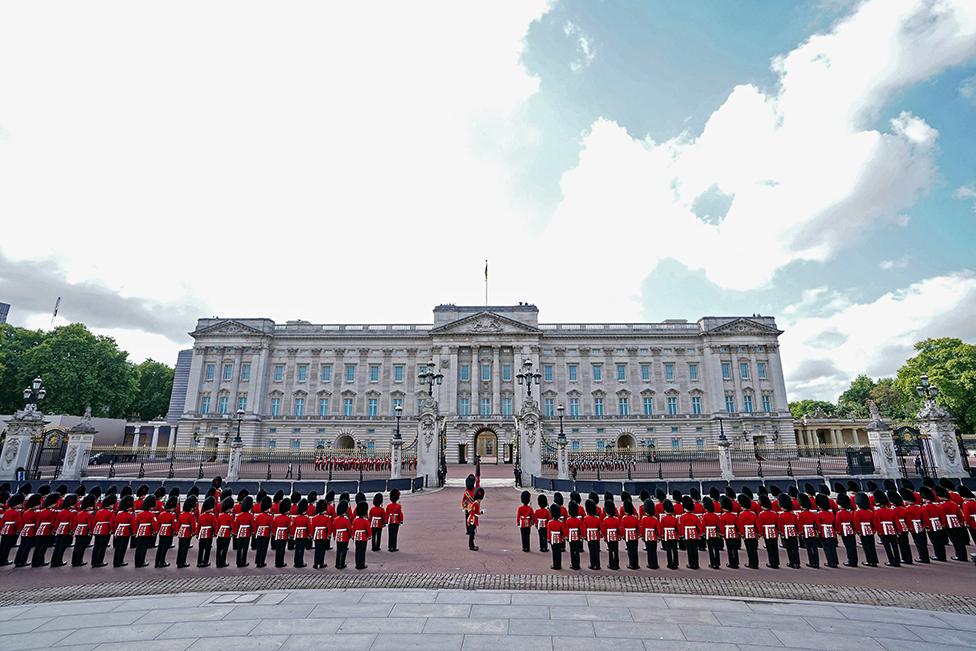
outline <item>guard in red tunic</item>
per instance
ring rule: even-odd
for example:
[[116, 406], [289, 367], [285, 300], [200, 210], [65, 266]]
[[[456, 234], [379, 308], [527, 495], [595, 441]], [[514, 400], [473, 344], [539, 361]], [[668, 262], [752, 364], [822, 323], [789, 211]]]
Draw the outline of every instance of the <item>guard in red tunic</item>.
[[683, 512], [679, 519], [679, 539], [684, 541], [687, 554], [687, 569], [699, 569], [699, 541], [703, 538], [704, 528], [698, 515], [694, 513], [696, 503], [691, 496], [683, 496], [682, 501]]
[[465, 527], [467, 530], [467, 526], [468, 515], [475, 498], [474, 496], [475, 490], [476, 479], [473, 474], [469, 474], [465, 479], [465, 489], [461, 499], [461, 508], [462, 508], [465, 520]]
[[285, 556], [288, 547], [291, 519], [288, 514], [291, 509], [291, 502], [290, 498], [285, 497], [278, 504], [278, 513], [274, 516], [272, 525], [273, 543], [275, 555], [275, 568], [281, 568], [286, 567]]
[[516, 524], [519, 528], [522, 547], [522, 552], [530, 552], [530, 541], [531, 529], [534, 517], [533, 509], [530, 505], [531, 496], [529, 491], [522, 491], [520, 498], [521, 504], [517, 509], [516, 518]]
[[189, 494], [186, 499], [177, 520], [176, 534], [177, 536], [177, 568], [183, 569], [189, 566], [187, 559], [193, 535], [195, 534], [197, 525], [196, 514], [197, 500], [196, 495]]
[[475, 538], [480, 521], [480, 516], [483, 512], [481, 504], [484, 498], [485, 493], [483, 488], [479, 487], [474, 491], [474, 499], [468, 512], [467, 527], [467, 531], [469, 542], [469, 550], [478, 551], [479, 547], [475, 543]]
[[601, 526], [602, 522], [597, 510], [595, 502], [588, 498], [584, 506], [586, 514], [582, 520], [582, 530], [587, 545], [589, 557], [589, 569], [594, 570], [601, 570], [600, 549], [600, 541], [602, 537]]
[[767, 553], [767, 567], [774, 569], [779, 569], [779, 524], [778, 513], [774, 511], [772, 503], [766, 494], [760, 493], [759, 500], [761, 511], [758, 516], [757, 521], [759, 528], [759, 533], [763, 540]]
[[136, 514], [134, 520], [135, 548], [134, 561], [135, 567], [140, 568], [148, 566], [146, 559], [147, 552], [154, 539], [157, 529], [157, 517], [155, 511], [155, 496], [149, 495], [142, 500], [143, 509]]
[[817, 493], [816, 498], [816, 505], [818, 509], [816, 513], [816, 526], [820, 541], [824, 551], [825, 560], [827, 568], [837, 568], [839, 563], [837, 549], [838, 543], [835, 525], [835, 514], [831, 507], [829, 497], [823, 493]]
[[942, 485], [935, 487], [935, 492], [942, 501], [939, 505], [941, 507], [946, 526], [946, 533], [949, 541], [953, 546], [954, 554], [950, 559], [964, 562], [968, 560], [967, 556], [968, 534], [964, 523], [961, 506], [963, 499], [959, 492], [946, 490], [945, 483], [952, 487], [950, 480], [944, 479]]
[[[368, 517], [369, 511], [369, 507], [365, 500], [357, 503], [355, 511], [355, 518], [353, 519], [350, 527], [355, 548], [355, 569], [360, 570], [367, 569], [366, 558], [366, 553], [369, 541], [372, 535], [370, 521]], [[473, 511], [474, 505], [471, 506]]]
[[31, 567], [41, 567], [47, 565], [46, 556], [47, 549], [53, 544], [54, 538], [56, 514], [55, 509], [62, 496], [57, 493], [51, 493], [44, 498], [42, 507], [37, 511], [35, 540]]
[[736, 523], [739, 535], [743, 541], [747, 556], [746, 567], [750, 569], [758, 569], [759, 565], [758, 551], [759, 541], [759, 533], [758, 516], [753, 508], [753, 501], [748, 493], [743, 492], [737, 499], [741, 509], [736, 516]]
[[945, 524], [944, 515], [935, 495], [929, 486], [924, 485], [918, 490], [922, 501], [922, 509], [925, 527], [932, 545], [933, 555], [936, 561], [946, 562], [946, 552], [947, 536], [945, 530]]
[[806, 567], [815, 568], [820, 568], [820, 556], [819, 552], [821, 544], [818, 525], [818, 514], [815, 510], [809, 492], [799, 493], [798, 500], [801, 509], [797, 516], [797, 522], [801, 536], [802, 545], [806, 550], [808, 559]]
[[71, 567], [80, 567], [87, 565], [84, 556], [92, 536], [92, 525], [95, 513], [96, 496], [94, 492], [84, 496], [75, 512], [71, 523], [74, 540], [71, 563]]
[[546, 527], [546, 531], [549, 544], [552, 551], [552, 562], [551, 569], [556, 570], [562, 570], [562, 560], [563, 548], [566, 535], [565, 525], [561, 520], [561, 510], [558, 504], [555, 503], [550, 506], [550, 519]]
[[63, 559], [65, 551], [71, 544], [73, 536], [73, 529], [72, 525], [75, 515], [78, 496], [73, 493], [65, 496], [62, 501], [61, 508], [57, 511], [54, 526], [54, 547], [51, 560], [51, 567], [60, 567], [67, 564]]
[[198, 549], [197, 568], [210, 567], [210, 557], [217, 525], [217, 518], [215, 514], [216, 498], [212, 495], [205, 498], [198, 520], [197, 534], [199, 547]]
[[741, 542], [738, 530], [738, 517], [734, 509], [734, 501], [727, 495], [721, 495], [719, 502], [722, 512], [719, 516], [719, 531], [727, 552], [727, 567], [731, 569], [739, 569], [739, 551], [741, 546]]
[[378, 552], [381, 548], [382, 533], [386, 520], [386, 512], [383, 506], [383, 497], [382, 493], [375, 493], [373, 500], [373, 506], [369, 509], [368, 516], [371, 528], [371, 548], [373, 552]]
[[619, 570], [619, 551], [620, 529], [620, 521], [617, 515], [616, 505], [611, 501], [608, 500], [604, 502], [604, 515], [601, 525], [601, 533], [603, 538], [606, 543], [608, 554], [608, 569], [613, 570]]
[[16, 542], [21, 530], [23, 513], [24, 497], [21, 493], [16, 493], [8, 498], [3, 517], [3, 523], [0, 527], [0, 566], [10, 565], [9, 555], [11, 550]]
[[876, 508], [874, 512], [874, 528], [880, 538], [887, 559], [885, 565], [891, 567], [900, 567], [899, 551], [897, 546], [900, 530], [895, 511], [891, 507], [887, 495], [882, 490], [875, 490], [874, 497]]
[[781, 510], [778, 516], [778, 522], [779, 532], [782, 537], [783, 545], [787, 549], [788, 567], [795, 569], [800, 568], [799, 547], [799, 534], [798, 519], [794, 511], [793, 499], [788, 493], [780, 493], [779, 502]]
[[178, 496], [170, 496], [166, 502], [164, 508], [156, 515], [158, 536], [154, 564], [154, 568], [164, 568], [170, 565], [166, 559], [169, 550], [172, 546], [177, 524], [179, 500]]
[[659, 521], [655, 514], [655, 506], [649, 498], [644, 500], [641, 510], [642, 514], [639, 520], [639, 537], [643, 541], [647, 560], [647, 568], [656, 570], [659, 569], [657, 553], [658, 529]]
[[964, 501], [961, 506], [966, 526], [968, 527], [971, 539], [976, 543], [976, 496], [971, 489], [964, 485], [959, 486], [959, 492]]
[[640, 569], [639, 560], [639, 521], [636, 510], [631, 500], [623, 501], [623, 509], [624, 513], [620, 520], [620, 527], [627, 552], [628, 558], [627, 569], [635, 570]]
[[228, 566], [227, 557], [228, 551], [232, 540], [235, 514], [233, 512], [235, 505], [233, 497], [226, 497], [220, 504], [219, 514], [216, 519], [216, 532], [215, 543], [216, 549], [215, 566], [218, 568], [223, 568]]
[[[245, 496], [240, 503], [240, 511], [234, 515], [232, 532], [233, 536], [233, 545], [236, 555], [236, 566], [240, 568], [249, 566], [248, 560], [248, 552], [251, 544], [254, 531], [254, 521], [256, 517], [253, 511], [254, 507], [254, 500], [249, 496]], [[258, 508], [260, 513], [260, 505]]]
[[665, 498], [662, 503], [662, 513], [659, 518], [659, 537], [662, 547], [666, 553], [666, 567], [669, 569], [678, 569], [679, 565], [678, 550], [678, 530], [680, 525], [678, 517], [675, 514], [675, 506], [670, 499]]
[[134, 532], [133, 525], [135, 517], [133, 513], [133, 498], [130, 493], [121, 498], [118, 509], [113, 520], [113, 539], [112, 543], [114, 548], [113, 567], [117, 568], [126, 566], [125, 556], [131, 542], [131, 538]]
[[404, 521], [402, 506], [399, 504], [400, 494], [400, 490], [395, 488], [390, 491], [390, 502], [385, 509], [385, 521], [388, 527], [388, 551], [393, 552], [398, 552], [398, 532]]
[[[330, 490], [325, 494], [326, 508], [325, 513], [329, 520], [330, 532], [332, 531], [332, 521], [336, 515], [335, 496], [335, 492]], [[325, 549], [328, 550], [332, 548], [331, 537], [326, 540]]]
[[857, 508], [854, 514], [854, 527], [860, 539], [861, 546], [864, 552], [865, 558], [863, 565], [870, 567], [878, 567], [878, 562], [875, 539], [875, 533], [874, 512], [871, 506], [871, 501], [866, 493], [858, 492], [855, 497]]
[[723, 542], [720, 517], [715, 510], [716, 505], [711, 496], [707, 496], [702, 499], [702, 505], [705, 511], [701, 515], [701, 521], [704, 532], [704, 537], [709, 559], [709, 568], [718, 570], [721, 566], [721, 553]]
[[581, 570], [580, 562], [583, 545], [582, 520], [580, 516], [580, 508], [578, 502], [570, 501], [568, 508], [568, 516], [565, 522], [565, 526], [566, 540], [568, 544], [570, 553], [570, 569], [575, 570]]
[[539, 546], [540, 551], [544, 552], [548, 551], [548, 545], [546, 531], [546, 526], [550, 517], [550, 513], [548, 507], [548, 498], [544, 495], [540, 494], [537, 498], [538, 507], [534, 513], [535, 524], [538, 530]]
[[110, 541], [115, 513], [116, 497], [114, 493], [108, 493], [102, 500], [101, 506], [94, 515], [92, 524], [93, 546], [91, 558], [91, 564], [93, 568], [103, 567], [107, 564], [104, 561], [105, 554]]
[[315, 513], [310, 520], [310, 525], [312, 533], [312, 543], [314, 547], [313, 566], [314, 569], [322, 569], [326, 567], [325, 558], [327, 549], [326, 545], [330, 535], [330, 518], [327, 513], [328, 503], [323, 499], [317, 502], [315, 506]]
[[900, 490], [900, 495], [904, 504], [904, 514], [908, 530], [918, 555], [914, 562], [926, 564], [930, 562], [921, 498], [916, 496], [915, 492], [906, 486]]
[[334, 538], [336, 542], [336, 558], [335, 565], [336, 569], [346, 569], [346, 559], [351, 533], [351, 522], [348, 516], [348, 502], [344, 500], [340, 500], [336, 508], [336, 515], [333, 519], [332, 524]]
[[302, 568], [307, 567], [304, 558], [306, 549], [309, 547], [309, 541], [311, 537], [311, 521], [307, 514], [308, 512], [308, 503], [306, 499], [301, 499], [298, 503], [297, 514], [292, 518], [291, 527], [291, 535], [294, 542], [294, 551], [293, 566], [296, 568]]

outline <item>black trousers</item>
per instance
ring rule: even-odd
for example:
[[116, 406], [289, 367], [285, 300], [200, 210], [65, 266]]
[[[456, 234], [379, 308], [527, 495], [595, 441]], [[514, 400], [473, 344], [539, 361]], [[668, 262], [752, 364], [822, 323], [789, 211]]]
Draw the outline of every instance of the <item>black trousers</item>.
[[215, 546], [216, 552], [215, 565], [220, 568], [227, 567], [227, 556], [231, 541], [231, 538], [217, 538]]
[[640, 569], [639, 556], [639, 540], [629, 540], [625, 542], [628, 559], [628, 569]]
[[552, 557], [552, 569], [558, 570], [562, 570], [562, 564], [563, 544], [557, 543], [551, 545]]
[[382, 534], [383, 530], [382, 527], [377, 527], [372, 529], [371, 542], [372, 540], [372, 551], [380, 551], [381, 545]]
[[146, 564], [146, 558], [149, 547], [152, 542], [153, 536], [139, 536], [135, 538], [135, 549], [134, 560], [136, 567], [140, 567]]
[[861, 546], [864, 552], [865, 560], [865, 565], [872, 566], [877, 566], [878, 560], [875, 539], [875, 535], [865, 536], [861, 535], [860, 540]]
[[911, 535], [917, 551], [918, 553], [918, 561], [924, 563], [929, 563], [930, 561], [928, 546], [928, 541], [924, 531], [918, 533], [912, 532]]
[[210, 564], [210, 558], [213, 545], [213, 539], [211, 538], [198, 540], [198, 551], [197, 566], [200, 567], [206, 566]]
[[321, 568], [326, 567], [325, 558], [327, 549], [328, 539], [322, 539], [314, 541], [314, 568]]
[[619, 570], [619, 541], [607, 541], [608, 557], [608, 569], [613, 570]]
[[54, 548], [52, 553], [51, 564], [52, 567], [59, 567], [65, 564], [63, 558], [65, 552], [71, 544], [72, 540], [72, 534], [67, 534], [65, 535], [60, 535], [55, 537]]
[[909, 539], [909, 532], [903, 532], [898, 535], [898, 548], [900, 559], [902, 564], [913, 564], [913, 556], [911, 550]]
[[948, 536], [953, 546], [956, 560], [964, 561], [968, 561], [967, 554], [968, 536], [966, 527], [956, 527], [948, 530]]
[[276, 539], [273, 544], [274, 545], [275, 559], [275, 568], [281, 568], [286, 567], [285, 560], [285, 554], [288, 548], [289, 543], [288, 539]]
[[104, 565], [104, 558], [110, 539], [109, 535], [95, 535], [91, 559], [91, 563], [92, 567], [98, 567]]
[[662, 542], [662, 545], [666, 552], [667, 564], [667, 569], [677, 569], [679, 565], [678, 545], [678, 541], [674, 540]]
[[348, 541], [344, 542], [340, 542], [336, 541], [336, 554], [335, 567], [338, 569], [344, 569], [346, 566], [346, 558], [349, 544]]
[[741, 540], [737, 538], [730, 538], [725, 540], [725, 542], [727, 553], [728, 567], [734, 569], [738, 569], [739, 565], [739, 553], [741, 546]]
[[308, 546], [308, 540], [304, 538], [299, 538], [295, 540], [294, 549], [293, 566], [297, 568], [305, 567], [305, 552]]
[[807, 563], [810, 567], [819, 568], [820, 564], [820, 552], [821, 540], [818, 538], [805, 538], [804, 541], [807, 554]]
[[581, 561], [581, 555], [583, 547], [583, 542], [578, 540], [569, 542], [570, 562], [570, 568], [574, 570], [579, 570], [581, 567], [580, 563]]
[[46, 554], [53, 541], [53, 536], [36, 536], [31, 565], [33, 567], [39, 567], [47, 565], [46, 558]]
[[799, 538], [793, 537], [783, 538], [783, 545], [787, 551], [788, 565], [795, 568], [800, 567], [799, 544]]
[[710, 567], [716, 569], [721, 566], [721, 552], [722, 538], [708, 538], [706, 544], [708, 554]]
[[600, 550], [600, 544], [598, 539], [594, 541], [587, 541], [587, 545], [589, 556], [589, 569], [594, 569], [598, 570], [601, 569]]
[[828, 537], [822, 539], [822, 545], [823, 547], [825, 560], [827, 567], [834, 568], [838, 567], [837, 541], [837, 537]]
[[84, 555], [92, 536], [84, 535], [75, 536], [74, 545], [72, 552], [72, 559], [71, 563], [73, 567], [78, 567], [85, 564]]
[[764, 541], [767, 553], [767, 563], [770, 568], [778, 568], [780, 559], [778, 543], [778, 539], [774, 538], [766, 538]]
[[747, 558], [747, 567], [751, 569], [757, 569], [759, 566], [759, 556], [758, 552], [759, 544], [759, 540], [755, 538], [746, 538], [744, 542]]
[[900, 565], [897, 535], [881, 535], [880, 538], [887, 560], [887, 564], [894, 567], [899, 567]]
[[167, 565], [166, 557], [167, 557], [169, 550], [172, 546], [173, 538], [172, 536], [160, 536], [157, 542], [154, 565], [157, 569]]
[[188, 555], [191, 542], [191, 538], [178, 538], [177, 545], [177, 555], [176, 560], [178, 568], [188, 567], [187, 560]]
[[[474, 549], [476, 545], [475, 544], [475, 538], [477, 531], [477, 526], [469, 524], [465, 526], [469, 541], [469, 549]], [[542, 551], [549, 551], [546, 549]]]
[[645, 541], [644, 543], [647, 560], [647, 567], [650, 569], [659, 569], [657, 554], [657, 541]]
[[530, 551], [530, 540], [531, 528], [526, 527], [524, 528], [520, 528], [520, 532], [522, 547], [523, 551], [527, 552]]
[[35, 543], [35, 536], [29, 536], [27, 537], [21, 537], [17, 553], [15, 557], [15, 566], [19, 567], [23, 567], [27, 565], [29, 561], [31, 552]]
[[127, 536], [123, 537], [113, 536], [113, 543], [114, 552], [113, 563], [113, 567], [120, 567], [125, 565], [125, 556], [129, 546], [131, 537]]
[[388, 527], [388, 551], [398, 551], [398, 534], [401, 524], [390, 524]]
[[10, 552], [16, 542], [18, 535], [16, 534], [6, 535], [0, 536], [0, 566], [8, 565], [10, 562], [9, 558]]
[[687, 556], [687, 569], [699, 569], [699, 541], [696, 539], [685, 541]]
[[538, 529], [539, 547], [540, 551], [544, 552], [548, 551], [548, 546], [547, 533], [544, 527], [543, 528]]
[[255, 550], [255, 565], [258, 567], [264, 567], [266, 564], [267, 555], [270, 543], [270, 537], [263, 536], [254, 538]]
[[858, 564], [858, 555], [856, 541], [856, 536], [852, 535], [842, 536], [841, 539], [845, 549], [847, 561], [846, 562], [848, 565], [856, 567]]
[[246, 567], [248, 564], [248, 552], [250, 548], [251, 537], [235, 537], [233, 540], [233, 545], [236, 552], [236, 567]]
[[937, 531], [929, 531], [929, 538], [932, 545], [934, 558], [938, 561], [946, 561], [946, 549], [945, 549], [947, 542], [945, 530], [939, 530]]
[[360, 540], [362, 541], [355, 541], [355, 555], [356, 569], [364, 569], [367, 567], [366, 562], [366, 557], [368, 541]]

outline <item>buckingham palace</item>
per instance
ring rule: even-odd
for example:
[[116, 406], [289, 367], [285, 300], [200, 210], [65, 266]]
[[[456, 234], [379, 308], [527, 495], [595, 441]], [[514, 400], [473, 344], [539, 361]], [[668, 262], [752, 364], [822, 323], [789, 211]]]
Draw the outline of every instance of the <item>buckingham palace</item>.
[[[540, 323], [537, 306], [521, 303], [509, 306], [436, 306], [429, 324], [314, 324], [304, 321], [275, 322], [265, 318], [210, 318], [198, 319], [183, 411], [177, 431], [180, 445], [221, 445], [239, 430], [246, 447], [302, 450], [319, 449], [388, 452], [399, 406], [403, 431], [412, 431], [429, 392], [437, 402], [446, 439], [447, 462], [471, 462], [477, 453], [484, 462], [512, 463], [517, 415], [530, 392], [541, 413], [543, 433], [552, 438], [562, 424], [571, 452], [591, 452], [710, 448], [722, 432], [735, 445], [796, 446], [793, 425], [788, 408], [775, 319], [766, 315], [704, 317], [693, 323], [679, 318], [658, 323]], [[438, 381], [420, 381], [421, 372]]]

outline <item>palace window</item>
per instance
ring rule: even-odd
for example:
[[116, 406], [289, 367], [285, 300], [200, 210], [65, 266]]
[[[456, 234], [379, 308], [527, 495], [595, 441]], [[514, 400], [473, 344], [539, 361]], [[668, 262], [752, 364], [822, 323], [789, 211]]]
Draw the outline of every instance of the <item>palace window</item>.
[[578, 364], [569, 364], [567, 367], [569, 381], [574, 382], [578, 380]]
[[512, 416], [513, 410], [513, 403], [512, 398], [508, 397], [502, 398], [502, 415], [507, 417], [508, 416]]
[[597, 440], [597, 450], [600, 452], [604, 452], [606, 444], [605, 440], [601, 439]]
[[459, 415], [464, 416], [469, 415], [469, 398], [461, 398], [459, 401]]
[[297, 367], [297, 381], [303, 383], [307, 381], [308, 373], [308, 364], [302, 364]]
[[574, 439], [571, 444], [572, 452], [576, 452], [580, 451], [581, 447], [581, 443], [578, 439]]
[[651, 366], [648, 364], [641, 364], [640, 368], [641, 378], [642, 381], [650, 381], [651, 377]]
[[744, 394], [744, 409], [746, 413], [753, 413], [753, 396], [750, 394]]
[[425, 400], [423, 398], [419, 398], [416, 402], [417, 406], [417, 412], [418, 414], [422, 412]]
[[570, 417], [580, 417], [580, 403], [578, 398], [571, 398], [569, 401], [569, 412]]
[[200, 408], [200, 413], [205, 415], [210, 413], [211, 398], [208, 394], [201, 397]]
[[739, 366], [740, 372], [740, 378], [744, 380], [749, 379], [749, 366], [748, 362], [740, 362]]
[[604, 404], [602, 398], [594, 398], [594, 416], [604, 416]]
[[379, 365], [369, 365], [369, 382], [374, 383], [379, 382], [380, 376], [380, 369]]
[[224, 382], [231, 382], [233, 375], [233, 364], [223, 364], [223, 373], [222, 378]]
[[543, 378], [545, 382], [552, 382], [554, 375], [554, 369], [552, 364], [547, 364], [543, 366]]
[[240, 374], [240, 380], [245, 382], [249, 381], [250, 377], [251, 369], [251, 363], [247, 362], [242, 364]]
[[722, 370], [722, 376], [724, 380], [732, 380], [731, 362], [722, 362], [721, 366]]
[[757, 375], [760, 380], [764, 380], [767, 379], [766, 364], [765, 362], [757, 362]]
[[273, 380], [276, 382], [282, 382], [284, 377], [284, 365], [279, 364], [274, 366], [273, 371]]
[[677, 415], [678, 411], [678, 400], [676, 396], [669, 396], [667, 399], [667, 409], [669, 415]]
[[404, 380], [405, 369], [404, 365], [394, 365], [393, 369], [394, 373], [394, 382], [398, 383], [402, 383]]
[[273, 398], [271, 401], [271, 416], [276, 417], [280, 416], [281, 410], [281, 398]]
[[247, 407], [247, 393], [242, 393], [238, 395], [237, 405], [237, 409], [241, 411], [246, 411]]
[[343, 398], [343, 415], [348, 417], [353, 415], [353, 398]]
[[320, 398], [318, 402], [318, 415], [325, 418], [329, 413], [329, 398]]
[[545, 398], [544, 401], [545, 417], [555, 417], [555, 400], [552, 398]]
[[206, 365], [205, 370], [205, 380], [210, 381], [214, 380], [215, 374], [215, 365], [211, 363]]
[[470, 368], [468, 364], [461, 364], [459, 370], [460, 381], [465, 382], [469, 381], [470, 377]]
[[617, 376], [617, 380], [621, 382], [626, 381], [626, 372], [627, 368], [626, 364], [617, 364], [616, 366]]
[[671, 445], [672, 449], [680, 449], [681, 445], [681, 439], [677, 437], [675, 437], [671, 439]]
[[594, 382], [598, 382], [602, 381], [602, 364], [597, 364], [595, 363], [591, 365], [592, 371], [592, 378]]
[[367, 402], [367, 415], [370, 417], [376, 417], [378, 414], [378, 399], [374, 398], [369, 398]]
[[625, 397], [618, 398], [618, 409], [619, 415], [624, 416], [629, 415], [629, 399]]
[[502, 364], [502, 381], [508, 382], [512, 381], [512, 364]]
[[699, 438], [696, 438], [696, 446], [699, 450], [703, 450], [704, 448], [705, 443], [705, 439], [701, 437], [697, 437]]
[[769, 393], [762, 393], [762, 407], [763, 411], [768, 413], [771, 412], [771, 397]]
[[481, 364], [481, 381], [486, 382], [491, 382], [491, 364]]
[[305, 398], [296, 398], [294, 402], [294, 409], [296, 417], [303, 417], [305, 414]]
[[664, 363], [665, 377], [665, 381], [674, 381], [674, 363]]
[[228, 396], [220, 396], [218, 399], [218, 412], [220, 415], [224, 415], [228, 414], [229, 399]]
[[695, 415], [701, 415], [701, 396], [692, 396], [691, 400], [692, 406], [692, 413]]
[[653, 415], [653, 397], [647, 396], [643, 398], [643, 413], [648, 416]]
[[331, 382], [332, 372], [332, 364], [324, 364], [321, 366], [320, 379], [323, 382]]
[[688, 365], [689, 373], [689, 377], [690, 381], [699, 381], [699, 369], [697, 363], [693, 363]]
[[726, 394], [725, 399], [726, 411], [730, 414], [734, 414], [736, 409], [735, 398], [733, 394]]
[[356, 364], [345, 364], [345, 380], [347, 383], [351, 383], [355, 382], [356, 370]]
[[481, 405], [480, 414], [483, 416], [491, 416], [491, 398], [481, 398]]

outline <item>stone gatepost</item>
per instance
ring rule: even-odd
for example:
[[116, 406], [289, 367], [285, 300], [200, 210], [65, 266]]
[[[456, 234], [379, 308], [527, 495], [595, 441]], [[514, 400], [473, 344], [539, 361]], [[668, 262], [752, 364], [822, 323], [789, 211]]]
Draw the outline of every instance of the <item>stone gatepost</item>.
[[243, 457], [243, 441], [239, 438], [235, 438], [231, 446], [228, 464], [228, 469], [226, 479], [229, 482], [235, 482], [239, 480]]
[[734, 479], [731, 452], [732, 442], [727, 439], [723, 434], [717, 442], [720, 470], [722, 479], [728, 481]]
[[82, 420], [68, 431], [68, 439], [61, 476], [65, 480], [80, 480], [87, 469], [91, 450], [97, 430], [93, 426], [90, 406], [86, 410]]
[[568, 455], [567, 450], [567, 442], [565, 437], [561, 437], [557, 442], [558, 466], [558, 479], [569, 479]]
[[540, 413], [538, 404], [530, 398], [524, 401], [516, 422], [518, 428], [521, 476], [522, 486], [529, 486], [532, 476], [541, 476], [542, 467], [541, 460], [542, 437]]
[[431, 397], [427, 397], [424, 401], [418, 420], [417, 457], [417, 477], [424, 477], [427, 486], [432, 487], [437, 486], [440, 447], [439, 432], [441, 426], [437, 401]]
[[36, 409], [34, 404], [28, 404], [24, 410], [17, 411], [13, 418], [7, 420], [8, 425], [7, 436], [3, 448], [0, 452], [0, 480], [21, 480], [18, 476], [18, 468], [29, 472], [28, 466], [34, 442], [42, 440], [44, 433], [44, 427], [48, 423], [41, 412]]
[[926, 453], [930, 458], [938, 476], [943, 477], [962, 477], [967, 475], [963, 465], [961, 455], [955, 433], [956, 422], [946, 411], [937, 405], [933, 399], [928, 399], [925, 405], [917, 415], [920, 437], [926, 446]]
[[891, 429], [889, 424], [882, 420], [874, 401], [869, 401], [869, 407], [871, 415], [871, 420], [867, 429], [868, 442], [870, 447], [876, 472], [886, 478], [896, 478], [902, 475], [899, 467]]
[[402, 449], [403, 445], [403, 439], [395, 436], [391, 441], [391, 458], [390, 479], [401, 479], [401, 470], [403, 459], [403, 453]]

